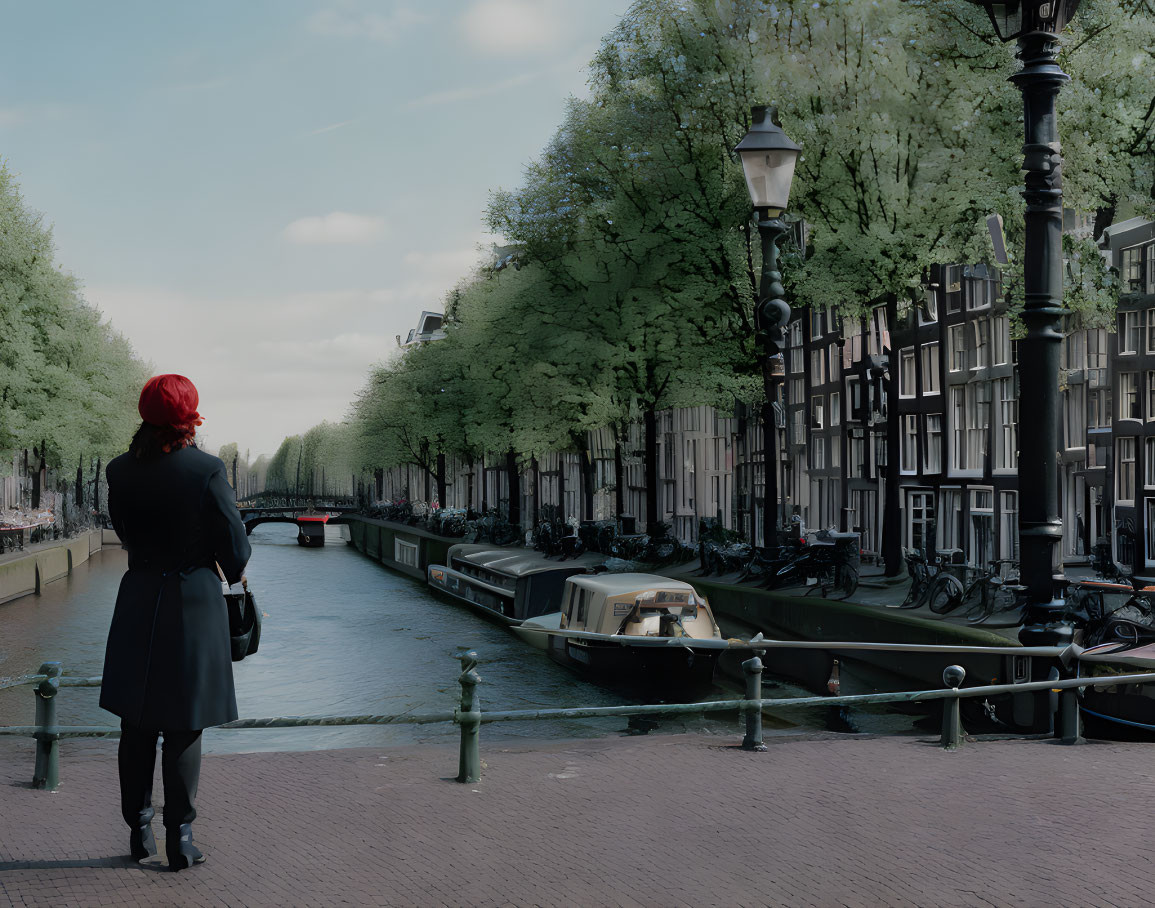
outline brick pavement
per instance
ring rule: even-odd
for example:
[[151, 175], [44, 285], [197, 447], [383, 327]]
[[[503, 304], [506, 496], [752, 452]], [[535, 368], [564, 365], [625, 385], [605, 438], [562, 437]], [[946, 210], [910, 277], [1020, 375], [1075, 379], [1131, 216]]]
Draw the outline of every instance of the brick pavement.
[[444, 746], [205, 756], [195, 833], [209, 863], [175, 875], [141, 867], [121, 857], [128, 839], [118, 817], [113, 743], [66, 742], [59, 793], [30, 791], [31, 741], [0, 741], [0, 905], [417, 906], [856, 906], [1021, 905], [1136, 906], [1155, 903], [1148, 806], [1155, 801], [1155, 773], [1149, 745], [1098, 742], [1071, 749], [1046, 740], [984, 740], [947, 754], [929, 737], [770, 736], [767, 754], [743, 753], [734, 739], [700, 735], [623, 737], [561, 742], [497, 742], [482, 733], [483, 781], [472, 785], [455, 784], [456, 752]]

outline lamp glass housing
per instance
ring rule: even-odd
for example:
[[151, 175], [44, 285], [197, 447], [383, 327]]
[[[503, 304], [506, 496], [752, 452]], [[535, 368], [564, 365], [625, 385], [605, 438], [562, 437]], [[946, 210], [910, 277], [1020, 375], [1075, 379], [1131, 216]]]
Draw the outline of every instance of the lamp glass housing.
[[774, 150], [752, 149], [739, 152], [749, 193], [754, 207], [760, 209], [767, 209], [772, 216], [778, 216], [787, 206], [799, 151], [787, 149]]
[[741, 161], [748, 190], [753, 206], [757, 209], [765, 209], [771, 217], [778, 217], [787, 206], [794, 171], [801, 148], [786, 136], [776, 121], [776, 108], [756, 105], [752, 110], [752, 126], [735, 148]]

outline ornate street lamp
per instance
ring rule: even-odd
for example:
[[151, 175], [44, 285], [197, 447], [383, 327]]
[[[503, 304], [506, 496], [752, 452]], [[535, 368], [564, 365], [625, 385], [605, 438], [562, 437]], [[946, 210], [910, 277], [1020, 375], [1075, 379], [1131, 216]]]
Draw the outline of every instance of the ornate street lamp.
[[755, 322], [766, 400], [762, 413], [764, 482], [763, 541], [766, 547], [777, 545], [778, 477], [776, 420], [773, 405], [778, 396], [778, 387], [786, 375], [781, 355], [784, 338], [783, 328], [789, 322], [791, 311], [786, 301], [777, 262], [777, 241], [789, 230], [781, 214], [787, 206], [795, 167], [801, 148], [787, 137], [776, 122], [778, 112], [774, 107], [757, 106], [752, 108], [752, 124], [749, 131], [735, 148], [741, 160], [748, 189], [755, 212], [762, 244], [762, 268]]
[[1063, 644], [1071, 641], [1074, 629], [1061, 619], [1063, 602], [1057, 596], [1053, 573], [1062, 537], [1057, 452], [1059, 448], [1061, 400], [1057, 386], [1062, 332], [1062, 192], [1060, 148], [1055, 110], [1058, 91], [1069, 78], [1057, 65], [1059, 34], [1074, 15], [1080, 0], [1019, 0], [1015, 2], [974, 1], [986, 10], [1002, 41], [1017, 40], [1022, 68], [1010, 78], [1022, 92], [1024, 109], [1025, 232], [1024, 239], [1024, 320], [1026, 335], [1019, 345], [1020, 399], [1041, 403], [1021, 409], [1019, 469], [1021, 578], [1026, 587], [1027, 610], [1020, 640], [1025, 644]]

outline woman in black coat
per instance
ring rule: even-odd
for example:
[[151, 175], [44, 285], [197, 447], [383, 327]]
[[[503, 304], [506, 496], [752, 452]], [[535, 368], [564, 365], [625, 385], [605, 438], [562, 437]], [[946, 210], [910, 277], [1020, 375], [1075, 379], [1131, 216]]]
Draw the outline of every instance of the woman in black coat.
[[238, 718], [232, 675], [229, 622], [217, 564], [230, 584], [240, 581], [251, 552], [222, 461], [196, 448], [193, 441], [199, 420], [197, 389], [183, 376], [168, 374], [151, 378], [142, 391], [138, 409], [144, 420], [127, 453], [112, 460], [107, 467], [109, 514], [128, 555], [128, 569], [121, 582], [107, 644], [100, 705], [123, 720], [118, 757], [123, 817], [131, 829], [131, 855], [140, 861], [156, 854], [151, 799], [158, 736], [163, 737], [162, 771], [167, 854], [171, 870], [178, 870], [205, 859], [192, 844], [191, 827], [200, 766], [201, 730]]

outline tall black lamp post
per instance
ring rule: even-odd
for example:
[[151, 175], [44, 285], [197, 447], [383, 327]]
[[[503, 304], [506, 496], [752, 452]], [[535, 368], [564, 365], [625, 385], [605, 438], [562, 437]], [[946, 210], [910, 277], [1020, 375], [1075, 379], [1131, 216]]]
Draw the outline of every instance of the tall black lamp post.
[[766, 401], [762, 413], [764, 477], [763, 540], [765, 547], [777, 545], [778, 505], [778, 472], [776, 419], [774, 406], [785, 372], [781, 353], [785, 338], [783, 328], [790, 321], [791, 309], [783, 299], [784, 293], [777, 261], [777, 241], [789, 230], [782, 214], [787, 205], [795, 167], [801, 148], [787, 137], [776, 122], [777, 108], [758, 106], [752, 108], [752, 128], [734, 149], [740, 156], [762, 243], [762, 267], [758, 301], [755, 311], [755, 326]]
[[1072, 626], [1060, 620], [1062, 604], [1057, 595], [1053, 576], [1062, 534], [1059, 506], [1058, 452], [1060, 441], [1060, 398], [1057, 380], [1062, 334], [1062, 192], [1060, 148], [1055, 110], [1058, 91], [1069, 78], [1057, 65], [1058, 37], [1077, 9], [1080, 0], [972, 0], [985, 8], [1001, 41], [1017, 40], [1022, 68], [1011, 77], [1022, 93], [1024, 110], [1025, 231], [1024, 246], [1024, 322], [1027, 334], [1019, 346], [1020, 399], [1032, 403], [1020, 409], [1019, 456], [1019, 522], [1022, 582], [1027, 588], [1027, 615], [1019, 639], [1025, 644], [1063, 644], [1072, 640]]

